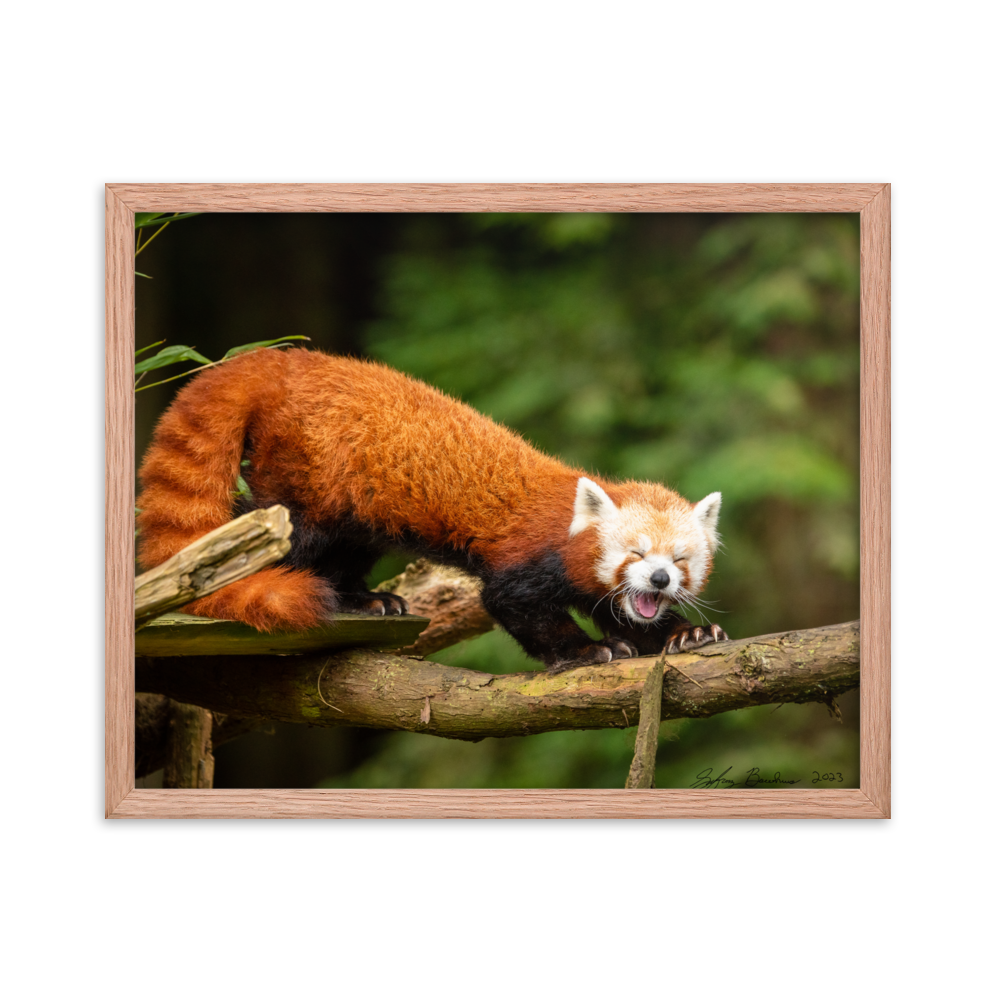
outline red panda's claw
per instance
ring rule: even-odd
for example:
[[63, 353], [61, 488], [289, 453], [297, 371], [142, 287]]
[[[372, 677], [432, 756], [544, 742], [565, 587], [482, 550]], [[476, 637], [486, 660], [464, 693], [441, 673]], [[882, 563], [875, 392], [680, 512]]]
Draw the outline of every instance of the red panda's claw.
[[339, 605], [341, 610], [351, 612], [358, 612], [371, 615], [398, 615], [407, 614], [408, 606], [405, 600], [397, 595], [381, 592], [369, 592], [367, 593], [350, 593], [340, 595]]
[[577, 656], [570, 659], [555, 662], [547, 667], [548, 673], [559, 673], [576, 667], [592, 665], [598, 663], [606, 663], [616, 660], [625, 659], [639, 655], [636, 647], [628, 641], [613, 637], [607, 637], [603, 641], [594, 643], [580, 650]]
[[638, 656], [638, 650], [633, 644], [625, 640], [615, 637], [607, 637], [601, 645], [608, 647], [611, 653], [609, 660], [625, 659]]
[[671, 635], [665, 651], [670, 654], [696, 649], [713, 642], [727, 641], [729, 637], [719, 625], [714, 624], [706, 628], [695, 626], [686, 626], [677, 630]]
[[386, 593], [383, 596], [387, 614], [401, 615], [408, 613], [408, 605], [406, 601], [397, 595]]

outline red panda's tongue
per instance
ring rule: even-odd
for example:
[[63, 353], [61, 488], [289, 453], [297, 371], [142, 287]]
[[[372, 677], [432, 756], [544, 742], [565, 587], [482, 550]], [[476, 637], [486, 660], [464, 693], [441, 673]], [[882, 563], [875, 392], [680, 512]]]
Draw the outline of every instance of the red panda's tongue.
[[641, 615], [647, 618], [651, 618], [655, 616], [657, 609], [657, 600], [655, 596], [645, 593], [640, 593], [637, 597], [635, 601], [636, 606]]

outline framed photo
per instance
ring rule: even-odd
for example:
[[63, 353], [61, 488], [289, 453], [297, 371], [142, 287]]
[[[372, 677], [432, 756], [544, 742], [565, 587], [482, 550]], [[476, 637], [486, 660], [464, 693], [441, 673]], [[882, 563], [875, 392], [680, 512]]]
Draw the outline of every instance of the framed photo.
[[[186, 815], [685, 816], [889, 816], [889, 598], [888, 507], [890, 186], [886, 185], [128, 185], [106, 184], [106, 702], [105, 815]], [[642, 792], [608, 789], [585, 791], [531, 789], [518, 791], [462, 789], [379, 791], [372, 789], [221, 790], [194, 792], [135, 788], [133, 779], [134, 727], [134, 664], [131, 621], [134, 446], [132, 370], [134, 347], [133, 212], [222, 212], [567, 213], [567, 226], [556, 226], [552, 232], [570, 232], [569, 213], [591, 213], [579, 232], [594, 231], [600, 213], [859, 213], [861, 249], [861, 669], [861, 788], [842, 790], [797, 787], [774, 792], [664, 789]], [[382, 343], [382, 359], [407, 371], [393, 347], [391, 329]], [[436, 385], [448, 376], [434, 369], [413, 373]], [[328, 350], [343, 350], [342, 344], [312, 344]], [[638, 477], [664, 480], [670, 472]], [[274, 334], [304, 332], [302, 325]], [[584, 454], [580, 461], [603, 461]]]

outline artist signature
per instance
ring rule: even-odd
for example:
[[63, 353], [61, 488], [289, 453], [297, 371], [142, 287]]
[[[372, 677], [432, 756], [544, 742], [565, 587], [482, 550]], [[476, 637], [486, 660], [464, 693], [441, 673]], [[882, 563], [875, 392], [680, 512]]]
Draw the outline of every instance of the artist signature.
[[[751, 767], [740, 781], [739, 775], [730, 776], [731, 766], [717, 776], [714, 775], [714, 768], [708, 767], [697, 773], [695, 781], [688, 787], [699, 788], [722, 788], [794, 785], [801, 782], [802, 778], [784, 778], [778, 770], [771, 777], [763, 775], [758, 767]], [[822, 781], [844, 782], [843, 773], [835, 771], [820, 772], [813, 769], [811, 783], [815, 785]]]

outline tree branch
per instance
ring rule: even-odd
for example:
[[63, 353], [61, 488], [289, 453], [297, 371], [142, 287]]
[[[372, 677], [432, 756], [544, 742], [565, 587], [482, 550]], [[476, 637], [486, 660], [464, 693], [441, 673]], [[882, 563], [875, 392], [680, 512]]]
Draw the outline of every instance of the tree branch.
[[[404, 656], [360, 650], [290, 656], [232, 656], [139, 658], [136, 669], [136, 689], [160, 694], [229, 715], [329, 726], [341, 725], [422, 732], [449, 738], [470, 740], [572, 729], [622, 728], [637, 722], [641, 690], [655, 658], [647, 657], [578, 668], [558, 674], [539, 672], [498, 675], [450, 667]], [[855, 622], [804, 631], [782, 633], [709, 645], [695, 651], [666, 657], [661, 718], [701, 717], [748, 706], [787, 702], [827, 701], [859, 685], [859, 624]]]
[[399, 653], [414, 656], [426, 656], [464, 640], [492, 630], [495, 626], [493, 620], [482, 606], [480, 599], [482, 584], [479, 579], [458, 569], [437, 564], [422, 558], [408, 565], [403, 573], [378, 585], [376, 591], [390, 592], [402, 597], [408, 602], [410, 615], [429, 617], [431, 622], [414, 643], [399, 649]]

